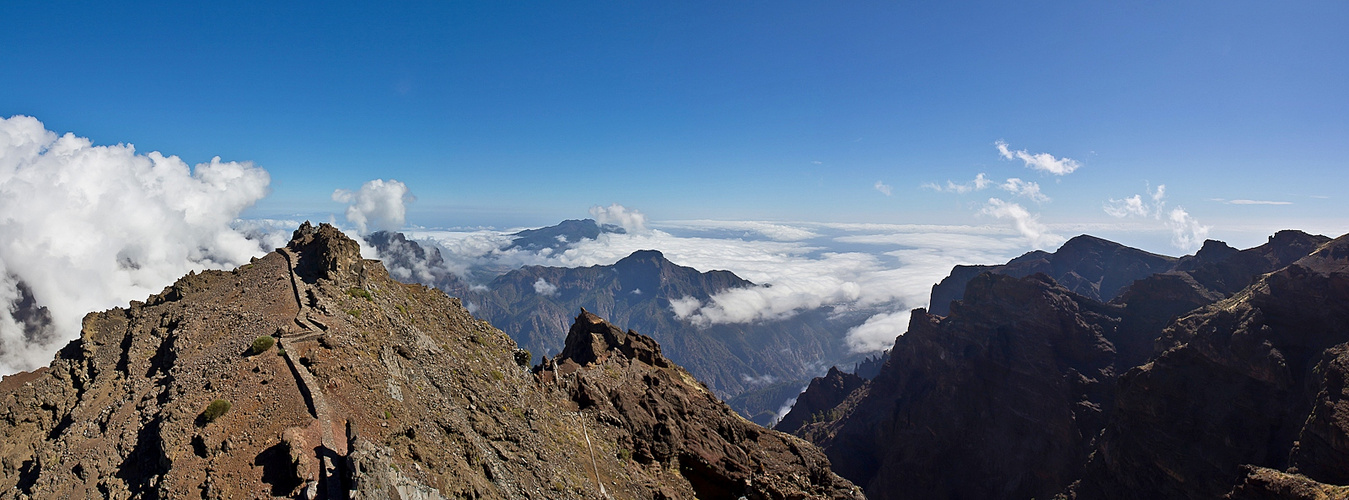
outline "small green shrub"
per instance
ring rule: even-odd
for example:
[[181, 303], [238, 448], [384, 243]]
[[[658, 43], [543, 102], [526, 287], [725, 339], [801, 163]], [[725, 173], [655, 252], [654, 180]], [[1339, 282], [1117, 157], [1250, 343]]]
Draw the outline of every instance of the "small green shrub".
[[259, 336], [252, 342], [251, 349], [253, 354], [260, 354], [271, 348], [275, 343], [275, 339], [270, 336]]
[[286, 352], [286, 350], [282, 347], [278, 347], [278, 350], [277, 355], [280, 356], [285, 356]]
[[383, 414], [383, 419], [387, 420], [392, 418], [393, 416], [391, 412], [387, 410], [385, 410]]
[[491, 372], [491, 376], [495, 381], [500, 381], [504, 380], [504, 374], [500, 371], [494, 370]]
[[632, 454], [631, 450], [627, 449], [619, 449], [617, 455], [619, 459], [625, 462], [631, 459], [631, 454]]
[[361, 311], [357, 309], [351, 309], [346, 311], [346, 313], [355, 318], [360, 318], [361, 314]]
[[216, 399], [209, 404], [202, 414], [203, 418], [208, 422], [212, 422], [229, 411], [231, 407], [231, 403], [223, 399]]
[[401, 314], [406, 316], [408, 314], [407, 310], [405, 306], [401, 304], [397, 304], [396, 307], [399, 310]]
[[369, 301], [373, 301], [373, 296], [369, 291], [362, 288], [356, 287], [352, 287], [348, 292], [349, 295], [354, 298], [363, 298]]

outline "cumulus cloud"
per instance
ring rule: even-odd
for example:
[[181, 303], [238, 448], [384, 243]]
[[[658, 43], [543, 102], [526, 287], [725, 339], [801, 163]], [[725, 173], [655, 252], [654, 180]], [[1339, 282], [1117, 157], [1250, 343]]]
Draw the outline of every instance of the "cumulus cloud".
[[558, 287], [548, 282], [542, 278], [538, 278], [533, 284], [533, 288], [536, 293], [537, 294], [545, 296], [555, 296], [558, 292]]
[[1103, 208], [1106, 213], [1117, 218], [1136, 217], [1152, 218], [1161, 222], [1172, 234], [1171, 244], [1181, 250], [1190, 251], [1199, 248], [1207, 237], [1210, 227], [1201, 224], [1180, 206], [1168, 211], [1166, 205], [1166, 185], [1158, 185], [1155, 190], [1148, 189], [1148, 202], [1139, 194], [1120, 199], [1108, 199]]
[[1135, 195], [1118, 200], [1114, 199], [1109, 199], [1105, 205], [1104, 210], [1107, 214], [1118, 218], [1122, 218], [1130, 216], [1146, 216], [1151, 212], [1149, 208], [1145, 206], [1140, 195]]
[[[226, 162], [218, 158], [191, 167], [178, 157], [154, 152], [138, 155], [133, 145], [94, 146], [89, 139], [50, 131], [34, 117], [17, 116], [0, 120], [0, 372], [7, 373], [47, 364], [56, 348], [79, 335], [82, 317], [88, 312], [107, 309], [157, 293], [187, 272], [238, 266], [272, 248], [281, 237], [270, 237], [263, 227], [234, 227], [240, 212], [268, 194], [269, 173], [249, 163]], [[11, 305], [22, 282], [38, 305], [47, 307], [52, 319], [49, 332], [24, 331]]]
[[396, 180], [375, 179], [367, 182], [356, 192], [340, 189], [335, 190], [331, 197], [336, 202], [349, 204], [345, 214], [348, 222], [352, 224], [361, 235], [380, 230], [397, 230], [404, 225], [406, 216], [406, 203], [416, 200], [405, 184]]
[[1030, 154], [1027, 150], [1010, 150], [1006, 142], [1000, 140], [995, 143], [1000, 155], [1005, 159], [1019, 159], [1023, 161], [1026, 167], [1060, 176], [1068, 174], [1081, 167], [1080, 162], [1067, 158], [1056, 158], [1052, 155], [1047, 153]]
[[870, 317], [863, 323], [850, 329], [847, 333], [845, 340], [852, 352], [873, 352], [887, 349], [894, 345], [896, 338], [906, 332], [910, 321], [911, 311], [905, 310], [878, 314]]
[[988, 178], [985, 173], [979, 173], [974, 180], [966, 183], [958, 184], [952, 181], [948, 180], [944, 186], [934, 183], [925, 183], [921, 185], [922, 188], [940, 192], [947, 192], [961, 194], [982, 190], [992, 185], [993, 181]]
[[1037, 203], [1046, 202], [1050, 200], [1048, 196], [1044, 195], [1041, 191], [1038, 183], [1025, 181], [1018, 178], [1009, 178], [999, 187], [1015, 195], [1025, 197]]
[[1029, 243], [1033, 248], [1042, 249], [1052, 247], [1064, 241], [1062, 237], [1050, 232], [1047, 226], [1039, 222], [1038, 215], [1034, 215], [1017, 203], [1009, 202], [996, 198], [990, 198], [986, 206], [981, 210], [981, 214], [992, 216], [999, 219], [1011, 219], [1015, 228]]
[[1207, 237], [1210, 227], [1201, 224], [1191, 216], [1182, 208], [1178, 207], [1170, 211], [1165, 224], [1172, 232], [1172, 245], [1185, 250], [1194, 250], [1199, 248]]
[[617, 203], [613, 203], [609, 207], [595, 206], [590, 208], [589, 212], [599, 224], [613, 224], [622, 227], [630, 233], [640, 233], [646, 231], [646, 216], [639, 211], [631, 209]]
[[879, 180], [872, 186], [879, 192], [886, 196], [890, 196], [893, 194], [893, 190], [892, 186], [886, 184]]
[[670, 307], [672, 311], [678, 319], [688, 319], [696, 313], [702, 304], [696, 297], [686, 296], [681, 298], [670, 301]]

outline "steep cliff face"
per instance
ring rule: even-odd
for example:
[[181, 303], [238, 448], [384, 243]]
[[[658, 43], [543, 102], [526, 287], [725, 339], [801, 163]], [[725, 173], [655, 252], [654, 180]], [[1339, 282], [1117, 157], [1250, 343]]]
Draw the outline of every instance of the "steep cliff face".
[[[402, 498], [597, 498], [605, 491], [619, 498], [662, 498], [667, 492], [692, 491], [691, 478], [680, 467], [639, 467], [621, 451], [635, 445], [617, 441], [619, 422], [584, 410], [562, 389], [529, 372], [528, 357], [502, 332], [472, 317], [458, 301], [439, 291], [393, 281], [378, 261], [361, 260], [358, 245], [332, 227], [304, 225], [286, 247], [230, 272], [211, 271], [187, 276], [145, 302], [86, 316], [81, 339], [64, 348], [48, 368], [0, 380], [0, 498], [268, 498], [273, 497]], [[736, 447], [746, 456], [765, 453], [747, 440]], [[782, 478], [781, 471], [769, 470], [754, 478]], [[829, 478], [827, 464], [818, 463], [816, 476]], [[800, 442], [801, 457], [820, 453]], [[650, 398], [664, 397], [660, 387], [651, 388]]]
[[842, 417], [835, 421], [807, 425], [800, 433], [822, 445], [840, 474], [864, 485], [869, 498], [1042, 498], [1062, 490], [1077, 477], [1113, 399], [1116, 354], [1112, 342], [1118, 333], [1123, 307], [1103, 304], [1068, 291], [1042, 274], [1021, 278], [985, 273], [970, 281], [964, 296], [944, 319], [916, 309], [907, 333], [898, 339], [889, 360], [877, 377], [832, 411]]
[[773, 427], [782, 432], [795, 433], [807, 424], [818, 421], [829, 421], [836, 420], [838, 416], [832, 416], [828, 413], [839, 405], [852, 393], [863, 386], [866, 380], [856, 374], [843, 372], [836, 367], [831, 367], [826, 376], [813, 379], [805, 390], [800, 394], [789, 412]]
[[[840, 474], [865, 487], [871, 498], [1025, 498], [1053, 496], [1080, 479], [1080, 493], [1151, 491], [1140, 498], [1182, 494], [1155, 486], [1184, 463], [1193, 467], [1211, 454], [1198, 438], [1191, 454], [1160, 462], [1152, 453], [1180, 446], [1196, 434], [1227, 441], [1227, 432], [1255, 432], [1249, 429], [1188, 428], [1176, 431], [1171, 442], [1136, 439], [1131, 432], [1161, 427], [1160, 420], [1192, 421], [1188, 414], [1220, 410], [1230, 421], [1266, 405], [1269, 411], [1291, 405], [1294, 415], [1265, 418], [1251, 414], [1256, 427], [1308, 418], [1280, 392], [1262, 392], [1244, 399], [1234, 392], [1202, 397], [1187, 392], [1222, 382], [1187, 372], [1157, 384], [1125, 381], [1117, 395], [1118, 375], [1141, 364], [1144, 372], [1166, 365], [1176, 346], [1188, 344], [1195, 331], [1227, 331], [1250, 322], [1249, 317], [1188, 328], [1192, 311], [1213, 309], [1250, 294], [1250, 288], [1219, 304], [1203, 309], [1229, 295], [1227, 284], [1261, 279], [1279, 284], [1280, 273], [1300, 267], [1335, 267], [1323, 257], [1306, 256], [1327, 238], [1284, 230], [1262, 246], [1240, 251], [1212, 241], [1197, 255], [1178, 260], [1156, 256], [1093, 238], [1078, 237], [1055, 253], [1034, 252], [997, 267], [958, 267], [934, 294], [963, 290], [943, 317], [918, 310], [878, 376], [840, 399], [820, 378], [800, 398], [830, 408], [808, 408], [826, 420], [799, 426], [795, 415], [787, 428], [823, 446]], [[1243, 463], [1286, 470], [1287, 463], [1224, 458], [1225, 475], [1197, 497], [1229, 492]], [[1282, 307], [1313, 308], [1325, 299], [1279, 289], [1266, 295]], [[1321, 457], [1304, 463], [1336, 463], [1317, 442], [1337, 443], [1332, 424], [1324, 424], [1303, 453]], [[1328, 374], [1325, 382], [1298, 382], [1307, 387], [1323, 384], [1327, 394], [1337, 394], [1333, 362], [1304, 361], [1296, 369]], [[1256, 477], [1243, 492], [1265, 494], [1283, 476], [1267, 474]], [[1293, 441], [1300, 430], [1256, 433], [1262, 439]], [[1333, 345], [1322, 343], [1299, 355], [1333, 355]], [[1045, 274], [1014, 277], [1035, 268], [1067, 277], [1065, 284]], [[1120, 463], [1133, 463], [1139, 471], [1107, 474]], [[1087, 475], [1086, 461], [1093, 456], [1100, 462], [1097, 476]], [[1113, 292], [1120, 279], [1154, 271]], [[1251, 358], [1288, 358], [1260, 351], [1241, 354]], [[1075, 290], [1112, 296], [1105, 304]], [[1153, 405], [1180, 404], [1161, 417]], [[1264, 274], [1293, 262], [1300, 253], [1299, 264], [1269, 276]], [[1328, 282], [1303, 287], [1307, 290], [1334, 290]], [[1194, 492], [1197, 476], [1178, 479]], [[1136, 421], [1129, 432], [1112, 427]], [[1189, 361], [1176, 365], [1194, 369]]]
[[[744, 420], [683, 369], [667, 360], [654, 340], [631, 330], [625, 331], [584, 310], [568, 331], [566, 346], [560, 355], [535, 368], [546, 385], [561, 389], [579, 412], [605, 425], [593, 425], [588, 432], [618, 446], [618, 455], [631, 461], [634, 477], [656, 477], [676, 471], [686, 482], [668, 483], [657, 490], [657, 498], [740, 498], [763, 499], [810, 498], [862, 499], [860, 489], [830, 471], [828, 459], [817, 448], [794, 436], [765, 429]], [[614, 453], [605, 448], [598, 453]]]
[[1117, 406], [1083, 480], [1075, 490], [1077, 498], [1211, 498], [1224, 495], [1240, 484], [1233, 496], [1249, 495], [1272, 484], [1349, 484], [1349, 407], [1344, 386], [1349, 370], [1349, 238], [1341, 237], [1284, 269], [1265, 276], [1233, 296], [1180, 319], [1166, 329], [1159, 342], [1166, 352], [1122, 377]]

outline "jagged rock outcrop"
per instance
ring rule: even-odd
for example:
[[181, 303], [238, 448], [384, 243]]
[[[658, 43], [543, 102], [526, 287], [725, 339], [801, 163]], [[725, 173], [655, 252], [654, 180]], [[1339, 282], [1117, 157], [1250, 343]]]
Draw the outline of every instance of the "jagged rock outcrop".
[[[682, 469], [639, 467], [618, 451], [636, 446], [617, 437], [642, 432], [659, 435], [674, 427], [674, 415], [696, 421], [714, 398], [650, 416], [665, 427], [641, 429], [642, 420], [621, 421], [579, 408], [567, 390], [544, 382], [526, 368], [528, 360], [507, 335], [470, 315], [458, 301], [439, 291], [394, 281], [379, 262], [360, 259], [358, 244], [329, 225], [303, 225], [289, 245], [237, 269], [190, 274], [144, 302], [86, 316], [81, 338], [60, 351], [50, 366], [0, 380], [0, 498], [391, 498], [600, 498], [658, 498], [670, 491], [693, 491]], [[751, 477], [797, 492], [795, 472], [809, 470], [831, 478], [823, 459], [812, 468], [773, 469], [779, 462], [758, 461], [768, 468]], [[784, 455], [781, 447], [770, 440], [731, 441], [744, 456]], [[662, 385], [644, 389], [647, 400], [693, 401], [681, 390], [676, 396], [663, 391], [675, 381], [653, 372]], [[800, 457], [818, 456], [808, 444], [799, 443]], [[753, 430], [727, 423], [718, 429]], [[271, 337], [276, 346], [254, 340]], [[689, 457], [711, 457], [698, 450]]]
[[1308, 234], [1298, 230], [1284, 230], [1272, 235], [1265, 244], [1245, 250], [1237, 250], [1221, 242], [1208, 239], [1195, 255], [1182, 258], [1177, 264], [1175, 270], [1185, 272], [1207, 288], [1227, 296], [1232, 294], [1250, 285], [1261, 275], [1281, 269], [1306, 256], [1331, 239], [1325, 236]]
[[945, 315], [949, 310], [949, 303], [960, 298], [967, 282], [979, 273], [990, 272], [1020, 277], [1038, 272], [1048, 275], [1069, 290], [1087, 297], [1106, 302], [1114, 300], [1137, 280], [1159, 273], [1183, 272], [1209, 291], [1227, 296], [1251, 284], [1256, 277], [1282, 268], [1305, 256], [1331, 239], [1294, 230], [1276, 232], [1265, 244], [1245, 250], [1237, 250], [1220, 241], [1207, 240], [1195, 255], [1175, 258], [1158, 255], [1087, 235], [1082, 235], [1071, 239], [1054, 252], [1032, 251], [1002, 265], [956, 265], [945, 279], [933, 287], [930, 298], [930, 314]]
[[[1257, 491], [1320, 491], [1349, 481], [1349, 398], [1344, 384], [1349, 378], [1349, 237], [1340, 237], [1282, 270], [1260, 277], [1257, 282], [1226, 299], [1181, 318], [1167, 328], [1158, 343], [1167, 350], [1121, 378], [1117, 405], [1085, 476], [1075, 490], [1076, 498], [1212, 498], [1230, 493], [1235, 497], [1253, 497]], [[1251, 466], [1275, 470], [1252, 473]]]
[[631, 330], [625, 331], [582, 309], [569, 330], [563, 353], [535, 368], [544, 384], [561, 389], [576, 405], [577, 415], [584, 415], [582, 433], [613, 443], [619, 448], [596, 447], [591, 456], [616, 455], [631, 462], [630, 472], [635, 480], [656, 482], [656, 478], [676, 473], [687, 482], [668, 483], [656, 489], [656, 498], [737, 498], [762, 499], [813, 498], [861, 499], [860, 490], [829, 470], [829, 461], [820, 450], [799, 438], [760, 427], [743, 419], [686, 371], [665, 358], [654, 340]]
[[789, 412], [773, 427], [777, 430], [793, 434], [805, 425], [814, 421], [835, 421], [838, 416], [832, 416], [827, 413], [838, 406], [854, 391], [863, 386], [866, 380], [856, 374], [843, 372], [836, 367], [831, 367], [826, 376], [813, 379], [805, 390], [799, 396]]
[[1099, 301], [1109, 301], [1137, 279], [1172, 269], [1177, 262], [1176, 258], [1154, 254], [1089, 235], [1081, 235], [1066, 241], [1056, 252], [1032, 251], [999, 266], [956, 266], [948, 277], [932, 287], [929, 313], [943, 315], [949, 312], [949, 301], [961, 298], [966, 283], [979, 273], [990, 272], [1019, 277], [1040, 273], [1047, 275], [1072, 292]]

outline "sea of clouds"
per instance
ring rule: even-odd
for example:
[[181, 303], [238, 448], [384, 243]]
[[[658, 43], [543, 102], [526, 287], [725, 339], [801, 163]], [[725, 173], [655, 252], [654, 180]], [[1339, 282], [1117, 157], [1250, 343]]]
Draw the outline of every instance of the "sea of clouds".
[[[251, 163], [215, 160], [194, 165], [158, 152], [140, 153], [130, 144], [95, 145], [87, 138], [53, 132], [32, 116], [0, 119], [0, 375], [47, 365], [56, 350], [79, 336], [82, 316], [154, 295], [188, 272], [235, 267], [286, 243], [299, 221], [242, 219], [243, 211], [269, 194], [270, 174]], [[410, 237], [441, 250], [444, 269], [480, 286], [498, 274], [526, 265], [574, 267], [611, 264], [637, 250], [656, 249], [675, 263], [703, 271], [727, 269], [757, 285], [729, 290], [703, 300], [689, 296], [672, 300], [670, 309], [691, 327], [785, 319], [817, 307], [868, 318], [846, 331], [846, 342], [856, 353], [887, 349], [906, 328], [911, 308], [926, 307], [930, 288], [958, 264], [1001, 263], [1032, 248], [1051, 248], [1063, 241], [1062, 230], [1040, 222], [1037, 214], [1019, 203], [992, 197], [973, 215], [984, 225], [927, 225], [701, 220], [653, 221], [637, 209], [616, 204], [591, 207], [589, 217], [625, 230], [537, 251], [511, 247], [512, 233], [525, 228], [464, 230], [406, 227], [406, 205], [416, 200], [407, 185], [395, 180], [374, 179], [354, 190], [337, 189], [332, 201], [345, 205], [345, 228], [357, 236], [380, 230], [401, 230]], [[1178, 248], [1195, 248], [1209, 231], [1181, 208], [1166, 206], [1164, 185], [1147, 193], [1106, 202], [1103, 210], [1113, 217], [1165, 224]], [[1037, 183], [1012, 177], [1000, 182], [981, 173], [968, 183], [926, 184], [925, 189], [958, 194], [996, 189], [1035, 205], [1050, 201]], [[1003, 141], [994, 146], [1003, 160], [1020, 161], [1040, 175], [1064, 176], [1083, 166], [1074, 160], [1009, 148]], [[553, 283], [535, 283], [537, 293], [554, 293]], [[878, 180], [875, 189], [888, 196], [894, 189]], [[363, 241], [363, 255], [378, 257]]]
[[[846, 333], [849, 347], [858, 353], [887, 349], [907, 327], [909, 309], [926, 306], [932, 285], [944, 278], [955, 264], [1003, 262], [1025, 251], [1025, 238], [1012, 228], [993, 226], [958, 226], [690, 220], [645, 222], [636, 210], [612, 204], [602, 210], [623, 213], [644, 223], [625, 225], [626, 233], [607, 233], [577, 242], [560, 251], [530, 251], [509, 247], [513, 230], [404, 230], [409, 237], [440, 248], [449, 269], [464, 270], [492, 267], [506, 269], [529, 265], [575, 267], [612, 264], [638, 250], [659, 249], [672, 262], [704, 271], [727, 270], [755, 283], [755, 287], [731, 289], [703, 301], [690, 297], [672, 300], [671, 309], [692, 327], [721, 323], [742, 323], [789, 318], [802, 311], [828, 306], [835, 311], [867, 311], [875, 313], [864, 323]], [[599, 223], [616, 223], [599, 210], [591, 210]]]

